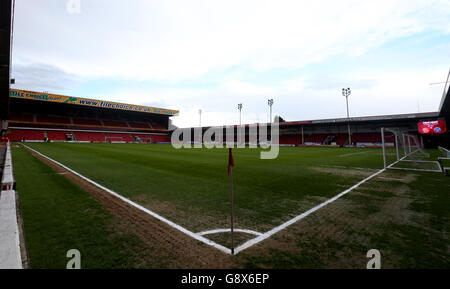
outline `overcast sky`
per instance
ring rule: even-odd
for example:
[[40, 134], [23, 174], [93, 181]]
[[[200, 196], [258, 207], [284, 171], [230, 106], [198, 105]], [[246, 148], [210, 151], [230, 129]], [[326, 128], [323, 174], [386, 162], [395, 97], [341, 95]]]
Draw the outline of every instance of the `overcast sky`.
[[269, 121], [267, 98], [274, 98], [273, 112], [288, 120], [305, 120], [346, 116], [345, 98], [341, 94], [342, 87], [352, 87], [349, 103], [351, 116], [437, 111], [444, 88], [443, 84], [429, 85], [445, 81], [450, 67], [450, 1], [413, 1], [345, 1], [313, 1], [189, 0], [79, 0], [54, 0], [16, 0], [12, 75], [16, 80], [15, 88], [161, 107], [180, 110], [180, 115], [173, 118], [175, 125], [182, 127], [197, 126], [199, 122], [198, 110], [202, 109], [202, 125], [217, 125], [239, 123], [238, 103], [243, 103], [242, 118], [244, 123]]

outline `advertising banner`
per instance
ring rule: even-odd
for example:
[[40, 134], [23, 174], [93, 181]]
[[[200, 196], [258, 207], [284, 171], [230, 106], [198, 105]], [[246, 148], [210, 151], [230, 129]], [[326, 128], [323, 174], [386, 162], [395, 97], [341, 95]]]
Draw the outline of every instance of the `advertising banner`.
[[75, 97], [45, 93], [14, 89], [10, 89], [10, 98], [18, 98], [51, 102], [72, 104], [86, 106], [104, 108], [116, 109], [139, 112], [158, 114], [173, 116], [178, 115], [178, 110], [165, 109], [153, 107], [120, 103], [115, 102], [91, 99], [85, 98]]

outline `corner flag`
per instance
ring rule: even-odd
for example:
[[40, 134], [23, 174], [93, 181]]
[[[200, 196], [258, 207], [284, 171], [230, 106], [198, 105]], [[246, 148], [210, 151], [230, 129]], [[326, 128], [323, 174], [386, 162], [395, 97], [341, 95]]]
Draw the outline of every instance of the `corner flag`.
[[228, 175], [230, 175], [231, 171], [231, 167], [235, 166], [234, 165], [234, 160], [232, 154], [232, 148], [229, 148], [229, 152], [228, 167]]

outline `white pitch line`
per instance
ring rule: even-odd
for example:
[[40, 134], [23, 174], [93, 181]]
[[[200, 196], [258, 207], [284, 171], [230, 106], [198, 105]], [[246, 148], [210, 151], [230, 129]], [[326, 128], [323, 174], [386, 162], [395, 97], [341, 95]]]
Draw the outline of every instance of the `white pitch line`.
[[391, 181], [405, 181], [405, 179], [392, 178], [384, 177], [379, 177], [377, 178], [386, 180]]
[[[231, 228], [226, 228], [222, 229], [217, 229], [205, 231], [197, 233], [197, 234], [201, 236], [211, 234], [222, 233], [231, 232]], [[246, 233], [258, 236], [262, 235], [262, 233], [251, 230], [243, 229], [234, 229], [234, 232]]]
[[353, 155], [362, 154], [368, 153], [368, 151], [364, 151], [366, 152], [361, 152], [351, 153], [339, 155], [339, 157], [344, 157]]
[[403, 170], [410, 170], [415, 171], [432, 172], [442, 172], [442, 170], [423, 169], [412, 168], [396, 167], [391, 167], [388, 169]]
[[418, 162], [429, 163], [429, 162], [433, 163], [437, 163], [437, 161], [420, 160], [419, 160], [402, 160], [402, 162]]
[[216, 248], [225, 253], [231, 254], [231, 249], [225, 247], [212, 241], [197, 234], [184, 228], [148, 209], [141, 206], [113, 191], [97, 183], [75, 171], [43, 154], [25, 145], [23, 145], [32, 151], [47, 159], [60, 166], [81, 178], [90, 183], [105, 191], [138, 209], [156, 218], [174, 228], [199, 241]]
[[[255, 238], [250, 240], [235, 248], [234, 253], [235, 255], [244, 250], [266, 239], [296, 222], [330, 203], [334, 202], [334, 201], [358, 187], [365, 182], [380, 174], [400, 161], [401, 161], [409, 155], [403, 157], [399, 160], [369, 176], [353, 186], [330, 199], [280, 225], [267, 232], [262, 234]], [[115, 196], [135, 207], [149, 214], [175, 228], [197, 240], [214, 247], [228, 254], [231, 254], [231, 249], [225, 247], [186, 229], [145, 208], [93, 181], [87, 178], [67, 167], [56, 161], [25, 145], [24, 146], [26, 147], [47, 159], [57, 164], [73, 173], [83, 179], [89, 182]], [[413, 152], [409, 154], [415, 153]]]
[[355, 167], [350, 167], [334, 165], [318, 165], [321, 167], [326, 167], [337, 168], [352, 169], [361, 170], [374, 171], [378, 171], [378, 169], [367, 168]]
[[359, 186], [363, 183], [369, 180], [379, 174], [385, 171], [385, 168], [379, 171], [366, 178], [350, 188], [344, 191], [332, 198], [303, 213], [275, 228], [265, 233], [260, 236], [250, 240], [239, 246], [235, 250], [235, 254], [236, 254], [266, 239], [296, 222], [300, 220], [330, 203], [336, 200]]
[[373, 171], [377, 171], [377, 169], [368, 168], [354, 167], [345, 167], [348, 169], [364, 170]]
[[[270, 237], [276, 233], [295, 223], [300, 220], [323, 207], [333, 202], [369, 180], [382, 173], [387, 169], [384, 168], [371, 175], [354, 185], [348, 189], [340, 193], [334, 197], [324, 202], [301, 214], [288, 221], [257, 237], [253, 239], [249, 240], [243, 244], [235, 248], [235, 255], [242, 251]], [[389, 168], [405, 158], [406, 156], [388, 166], [387, 168]]]

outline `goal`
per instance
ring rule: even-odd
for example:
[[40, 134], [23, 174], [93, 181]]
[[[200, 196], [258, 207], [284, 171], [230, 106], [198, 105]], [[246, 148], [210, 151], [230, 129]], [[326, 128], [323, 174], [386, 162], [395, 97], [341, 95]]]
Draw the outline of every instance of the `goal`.
[[432, 158], [428, 152], [423, 147], [423, 143], [417, 134], [403, 131], [398, 128], [381, 128], [383, 163], [385, 169], [390, 169], [435, 172], [442, 172], [442, 168], [438, 160]]

